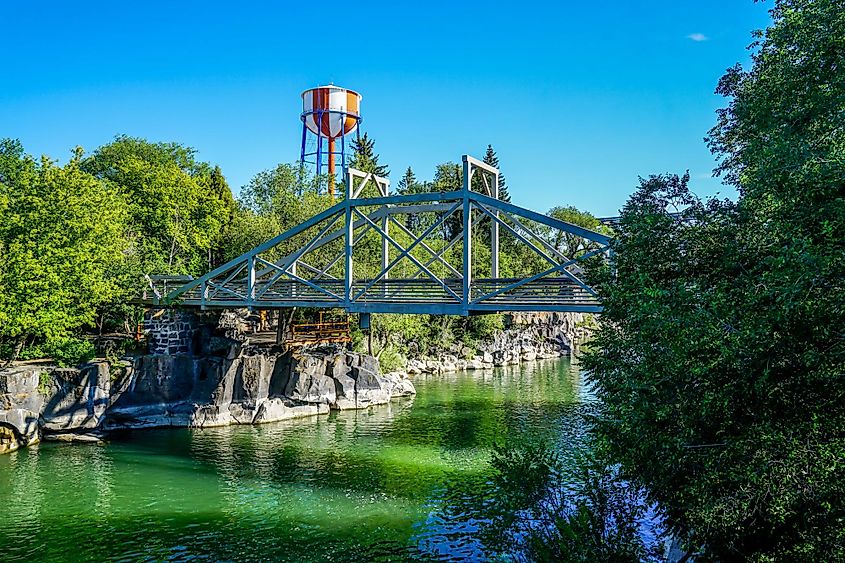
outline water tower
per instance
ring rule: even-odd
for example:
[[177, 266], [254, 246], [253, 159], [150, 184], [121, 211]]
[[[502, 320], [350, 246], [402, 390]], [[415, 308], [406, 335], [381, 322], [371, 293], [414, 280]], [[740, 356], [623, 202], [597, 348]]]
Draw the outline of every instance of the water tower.
[[[347, 164], [347, 148], [346, 136], [351, 133], [357, 131], [361, 119], [360, 110], [361, 95], [354, 91], [332, 85], [309, 89], [302, 93], [303, 107], [301, 118], [303, 123], [302, 138], [301, 162], [315, 164], [317, 176], [321, 174], [324, 164], [328, 179], [328, 193], [334, 200], [334, 180], [339, 157], [339, 165], [344, 168]], [[307, 143], [309, 130], [316, 138], [316, 143]]]

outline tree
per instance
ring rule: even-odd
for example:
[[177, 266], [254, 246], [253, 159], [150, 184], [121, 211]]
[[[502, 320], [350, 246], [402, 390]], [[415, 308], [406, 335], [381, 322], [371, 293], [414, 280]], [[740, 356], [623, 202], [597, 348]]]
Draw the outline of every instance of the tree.
[[[498, 184], [499, 198], [501, 201], [510, 202], [511, 200], [504, 175], [500, 172], [498, 178]], [[496, 168], [499, 169], [499, 159], [492, 145], [488, 144], [483, 161], [487, 164]]]
[[223, 216], [223, 225], [214, 238], [211, 246], [208, 250], [208, 268], [211, 269], [225, 262], [226, 247], [233, 236], [237, 236], [234, 224], [238, 208], [229, 186], [219, 166], [215, 165], [208, 176], [204, 176], [199, 180], [202, 185], [218, 198], [224, 209]]
[[0, 257], [3, 263], [0, 276], [0, 343], [12, 343], [6, 353], [14, 357], [26, 343], [55, 343], [71, 336], [81, 327], [94, 324], [99, 308], [124, 295], [118, 274], [127, 244], [124, 233], [127, 216], [127, 206], [119, 193], [111, 186], [94, 178], [81, 169], [82, 150], [77, 148], [68, 164], [62, 168], [44, 156], [39, 162], [24, 153], [19, 141], [0, 141], [0, 201], [5, 207], [0, 229]]
[[[448, 162], [437, 165], [434, 177], [432, 184], [431, 191], [440, 192], [447, 192], [462, 190], [463, 180], [463, 174], [461, 165], [453, 162]], [[460, 235], [463, 231], [463, 212], [457, 211], [445, 220], [440, 229], [442, 238], [448, 242]]]
[[385, 177], [389, 176], [389, 170], [388, 166], [379, 164], [379, 156], [375, 151], [374, 145], [375, 143], [374, 139], [370, 138], [367, 133], [358, 139], [352, 140], [352, 147], [353, 153], [348, 165], [363, 172], [373, 173], [378, 176]]
[[[595, 248], [595, 244], [577, 235], [554, 229], [547, 234], [548, 242], [569, 259], [575, 258]], [[548, 215], [562, 221], [608, 235], [610, 230], [605, 226], [592, 214], [579, 210], [573, 206], [557, 206], [548, 211]]]
[[738, 201], [700, 201], [687, 190], [687, 177], [657, 176], [645, 180], [624, 209], [614, 245], [614, 269], [594, 273], [603, 296], [604, 310], [593, 350], [583, 359], [605, 408], [596, 430], [608, 461], [620, 464], [623, 475], [646, 487], [674, 531], [707, 560], [842, 560], [845, 556], [845, 466], [842, 462], [845, 420], [845, 343], [841, 327], [845, 326], [845, 168], [845, 129], [841, 126], [845, 103], [845, 12], [838, 1], [778, 0], [772, 10], [773, 26], [757, 35], [751, 69], [731, 68], [719, 84], [719, 92], [732, 98], [709, 136], [709, 144], [721, 161], [719, 171], [741, 191]]
[[[398, 183], [397, 192], [400, 195], [408, 195], [422, 192], [426, 190], [426, 184], [418, 182], [415, 175], [409, 166], [405, 173]], [[405, 218], [405, 224], [407, 228], [413, 232], [417, 232], [424, 223], [420, 214], [416, 213], [408, 213]]]
[[233, 215], [232, 197], [221, 174], [215, 172], [209, 164], [196, 161], [196, 150], [176, 143], [152, 143], [142, 139], [119, 135], [113, 142], [99, 148], [81, 163], [82, 169], [98, 178], [111, 184], [122, 193], [129, 203], [129, 235], [132, 241], [131, 254], [136, 261], [136, 273], [167, 273], [200, 275], [208, 269], [210, 255], [220, 241], [219, 235]]
[[400, 180], [397, 187], [397, 192], [401, 195], [406, 195], [416, 193], [417, 186], [418, 186], [415, 174], [413, 172], [411, 167], [408, 168], [403, 176]]

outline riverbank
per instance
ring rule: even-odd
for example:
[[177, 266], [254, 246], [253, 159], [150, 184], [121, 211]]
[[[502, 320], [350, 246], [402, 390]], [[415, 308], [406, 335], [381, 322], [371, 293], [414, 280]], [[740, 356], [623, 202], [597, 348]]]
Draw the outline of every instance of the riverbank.
[[363, 409], [415, 394], [414, 386], [404, 373], [380, 373], [378, 361], [373, 357], [340, 350], [312, 350], [303, 354], [245, 349], [232, 340], [227, 352], [214, 355], [143, 355], [115, 362], [97, 361], [75, 368], [60, 368], [48, 365], [22, 365], [0, 371], [0, 454], [36, 443], [42, 438], [89, 439], [109, 430], [160, 427], [208, 427], [235, 424], [255, 424], [326, 414], [331, 410]]
[[473, 350], [459, 344], [443, 348], [433, 357], [419, 356], [408, 360], [404, 370], [382, 373], [377, 358], [331, 346], [285, 353], [280, 347], [250, 345], [249, 337], [231, 327], [232, 317], [224, 317], [213, 330], [175, 313], [155, 321], [159, 326], [151, 345], [158, 353], [138, 355], [115, 361], [98, 360], [76, 368], [61, 368], [41, 362], [0, 369], [0, 453], [7, 453], [45, 439], [72, 441], [98, 441], [105, 431], [161, 427], [209, 427], [239, 424], [257, 424], [327, 414], [332, 410], [364, 409], [416, 394], [410, 375], [487, 369], [570, 355], [587, 333], [582, 315], [550, 313], [523, 313], [510, 316], [507, 327]]

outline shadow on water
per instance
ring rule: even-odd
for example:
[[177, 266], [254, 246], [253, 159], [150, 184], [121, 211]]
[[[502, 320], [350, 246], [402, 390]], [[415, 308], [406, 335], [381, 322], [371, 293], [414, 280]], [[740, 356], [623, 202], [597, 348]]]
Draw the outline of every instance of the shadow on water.
[[415, 381], [419, 393], [413, 400], [397, 401], [386, 406], [260, 426], [235, 426], [200, 430], [172, 429], [133, 431], [114, 435], [105, 446], [46, 444], [0, 458], [0, 541], [6, 562], [66, 559], [69, 552], [77, 560], [277, 560], [468, 559], [481, 557], [483, 550], [475, 534], [490, 472], [490, 452], [493, 445], [537, 441], [558, 444], [563, 453], [581, 448], [583, 392], [577, 372], [566, 360], [494, 371], [420, 376]]

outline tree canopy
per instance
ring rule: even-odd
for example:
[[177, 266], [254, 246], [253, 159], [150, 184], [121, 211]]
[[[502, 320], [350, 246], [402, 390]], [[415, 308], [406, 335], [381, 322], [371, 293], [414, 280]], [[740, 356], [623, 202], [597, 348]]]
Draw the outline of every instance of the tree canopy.
[[6, 349], [4, 355], [16, 355], [27, 341], [52, 342], [70, 336], [79, 326], [93, 323], [100, 307], [123, 295], [118, 272], [128, 246], [123, 230], [128, 215], [122, 196], [118, 191], [83, 172], [80, 166], [82, 151], [78, 148], [67, 165], [59, 166], [45, 157], [38, 161], [25, 154], [19, 142], [5, 140], [0, 143], [0, 202], [3, 206], [3, 220], [0, 224], [0, 290], [0, 343], [12, 344], [14, 350]]
[[687, 176], [665, 175], [647, 177], [625, 207], [613, 246], [615, 270], [595, 274], [605, 305], [593, 351], [584, 358], [605, 409], [596, 429], [608, 460], [621, 465], [624, 476], [643, 486], [689, 549], [709, 560], [839, 560], [845, 557], [845, 432], [845, 340], [841, 331], [845, 321], [845, 144], [845, 14], [839, 1], [781, 0], [774, 4], [772, 27], [756, 35], [751, 69], [730, 68], [717, 90], [730, 98], [708, 140], [721, 161], [719, 172], [741, 192], [737, 201], [701, 200], [689, 192]]

